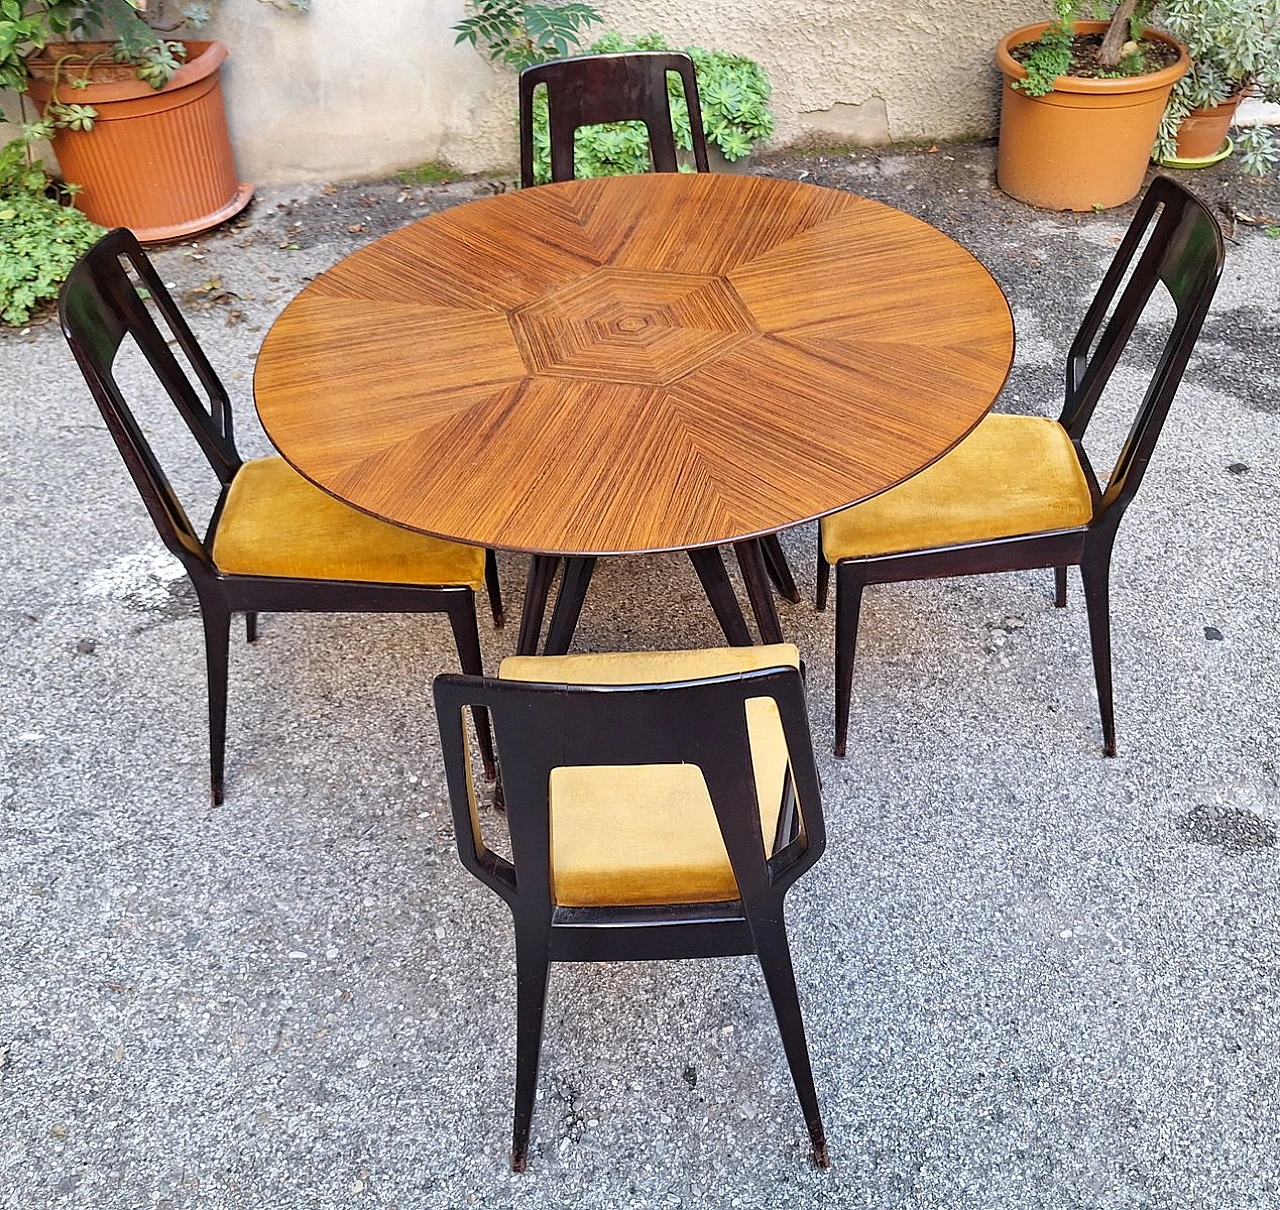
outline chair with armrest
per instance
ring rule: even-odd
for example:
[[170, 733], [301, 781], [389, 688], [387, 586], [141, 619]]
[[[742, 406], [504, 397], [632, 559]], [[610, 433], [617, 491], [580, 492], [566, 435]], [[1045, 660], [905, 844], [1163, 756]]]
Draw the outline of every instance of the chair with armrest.
[[[1118, 527], [1141, 482], [1202, 325], [1222, 269], [1225, 248], [1219, 227], [1208, 207], [1181, 186], [1162, 176], [1150, 185], [1067, 354], [1065, 407], [1057, 420], [992, 413], [947, 456], [913, 478], [867, 502], [823, 519], [818, 564], [818, 609], [825, 608], [830, 566], [836, 567], [836, 756], [845, 754], [861, 596], [865, 585], [968, 574], [1043, 568], [1055, 569], [1057, 607], [1065, 607], [1067, 567], [1081, 566], [1106, 755], [1116, 755], [1112, 681], [1109, 594], [1110, 559]], [[1177, 312], [1159, 346], [1147, 388], [1107, 482], [1100, 487], [1083, 445], [1087, 427], [1130, 338], [1160, 285]]]
[[[486, 551], [402, 530], [352, 509], [313, 486], [277, 456], [243, 462], [236, 449], [228, 394], [132, 232], [120, 228], [104, 236], [74, 267], [61, 292], [59, 311], [64, 334], [164, 545], [181, 561], [195, 589], [202, 614], [207, 659], [211, 790], [215, 804], [223, 800], [230, 615], [244, 611], [248, 641], [256, 639], [258, 611], [440, 612], [448, 616], [464, 671], [479, 675], [482, 669], [474, 596], [486, 578]], [[116, 376], [116, 358], [130, 337], [198, 444], [221, 488], [206, 534], [201, 538], [155, 456]], [[493, 775], [492, 745], [487, 718], [476, 716], [477, 733], [487, 774]], [[147, 305], [151, 300], [196, 379], [185, 371]], [[502, 607], [499, 597], [490, 596], [496, 619]]]
[[[797, 651], [785, 645], [701, 651], [507, 658], [497, 680], [441, 675], [434, 686], [456, 836], [463, 865], [509, 903], [515, 926], [517, 977], [517, 1062], [512, 1161], [515, 1171], [526, 1167], [549, 967], [552, 961], [642, 960], [758, 954], [817, 1163], [828, 1162], [783, 915], [787, 888], [821, 856], [825, 834]], [[505, 796], [511, 860], [488, 849], [481, 834], [462, 713], [469, 707], [491, 712]]]
[[[689, 116], [691, 145], [697, 172], [710, 170], [693, 59], [685, 53], [654, 51], [577, 56], [530, 66], [521, 72], [519, 84], [520, 112], [521, 187], [535, 186], [534, 107], [536, 89], [546, 88], [551, 182], [575, 179], [575, 130], [584, 126], [633, 121], [645, 124], [654, 172], [679, 172], [668, 87], [669, 73], [679, 75]], [[801, 598], [776, 533], [758, 538], [763, 570], [780, 595], [795, 603]], [[706, 550], [690, 554], [705, 588], [713, 596], [712, 581], [723, 581], [718, 552]], [[535, 564], [527, 587], [540, 618], [554, 569], [554, 559], [549, 567]], [[595, 560], [574, 559], [566, 569], [565, 581], [584, 597]], [[743, 573], [750, 580], [756, 573], [754, 563], [738, 551]], [[560, 651], [568, 642], [551, 642], [548, 651]], [[726, 629], [726, 637], [732, 642], [741, 641]], [[567, 625], [570, 634], [577, 614]]]

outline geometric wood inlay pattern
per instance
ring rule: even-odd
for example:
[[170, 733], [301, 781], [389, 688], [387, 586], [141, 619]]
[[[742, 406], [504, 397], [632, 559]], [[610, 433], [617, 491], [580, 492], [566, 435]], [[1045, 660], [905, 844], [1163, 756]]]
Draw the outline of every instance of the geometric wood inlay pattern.
[[529, 373], [654, 385], [667, 385], [753, 336], [757, 330], [753, 318], [725, 278], [605, 267], [594, 271], [568, 287], [515, 310], [510, 319]]
[[979, 422], [1003, 384], [1012, 356], [1012, 320], [999, 286], [970, 254], [926, 223], [856, 195], [771, 178], [708, 174], [648, 174], [562, 183], [504, 194], [436, 214], [373, 242], [316, 278], [281, 312], [259, 354], [253, 385], [260, 418], [280, 453], [314, 483], [366, 512], [438, 536], [502, 548], [560, 554], [603, 554], [692, 548], [765, 533], [848, 506], [902, 481], [946, 452]]

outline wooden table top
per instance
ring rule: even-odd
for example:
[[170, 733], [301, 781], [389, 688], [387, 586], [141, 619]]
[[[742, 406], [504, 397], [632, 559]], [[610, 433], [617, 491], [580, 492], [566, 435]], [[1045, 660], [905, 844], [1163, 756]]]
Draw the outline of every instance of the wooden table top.
[[999, 287], [970, 253], [922, 221], [855, 195], [773, 178], [711, 174], [650, 174], [562, 183], [498, 195], [431, 216], [375, 241], [316, 278], [287, 306], [269, 332], [257, 361], [253, 390], [264, 427], [281, 454], [308, 479], [363, 511], [423, 532], [485, 546], [555, 554], [604, 554], [686, 549], [768, 533], [863, 500], [907, 478], [947, 451], [980, 421], [1005, 381], [1014, 348], [1011, 316]]

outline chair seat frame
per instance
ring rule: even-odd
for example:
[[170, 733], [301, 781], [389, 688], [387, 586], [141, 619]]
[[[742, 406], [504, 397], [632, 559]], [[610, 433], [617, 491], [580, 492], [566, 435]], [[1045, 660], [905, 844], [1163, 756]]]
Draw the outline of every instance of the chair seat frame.
[[[243, 464], [235, 444], [228, 393], [132, 232], [119, 228], [103, 237], [73, 268], [60, 294], [59, 311], [62, 329], [94, 399], [165, 547], [180, 560], [196, 591], [203, 625], [207, 664], [211, 796], [216, 805], [224, 799], [230, 619], [235, 612], [245, 613], [247, 641], [256, 640], [258, 612], [367, 612], [444, 613], [450, 624], [464, 672], [480, 675], [482, 663], [473, 589], [467, 585], [429, 585], [230, 574], [219, 570], [211, 553], [232, 481]], [[199, 535], [150, 447], [114, 373], [114, 361], [126, 336], [131, 336], [203, 452], [221, 487], [205, 536]], [[477, 734], [487, 775], [495, 774], [488, 719], [476, 717]], [[178, 360], [146, 304], [150, 299], [195, 376], [194, 382]], [[502, 616], [491, 554], [485, 564], [496, 625]]]
[[[1224, 262], [1223, 234], [1211, 211], [1194, 195], [1168, 178], [1158, 176], [1146, 192], [1067, 354], [1065, 405], [1058, 421], [1068, 435], [1089, 488], [1094, 513], [1087, 525], [942, 547], [839, 560], [836, 565], [836, 756], [846, 755], [853, 671], [862, 593], [867, 585], [963, 575], [1054, 568], [1056, 607], [1066, 606], [1068, 566], [1081, 567], [1105, 756], [1117, 755], [1111, 646], [1110, 565], [1119, 526], [1140, 485], [1214, 295]], [[1176, 315], [1156, 362], [1145, 393], [1106, 485], [1101, 486], [1083, 445], [1088, 424], [1157, 285], [1163, 283], [1175, 303]], [[819, 543], [817, 566], [817, 607], [826, 608], [830, 568]]]
[[[814, 865], [826, 845], [802, 676], [796, 668], [774, 668], [702, 680], [653, 685], [558, 685], [441, 675], [435, 681], [435, 699], [460, 860], [469, 871], [507, 902], [512, 912], [517, 950], [517, 1069], [512, 1156], [515, 1171], [526, 1167], [549, 967], [552, 961], [627, 961], [758, 954], [817, 1163], [825, 1168], [829, 1160], [805, 1037], [783, 912], [785, 895], [796, 878]], [[551, 770], [559, 766], [695, 763], [702, 772], [741, 897], [735, 901], [647, 906], [562, 907], [553, 902], [548, 791]], [[745, 716], [746, 701], [771, 697], [777, 706], [791, 763], [773, 853], [765, 857]], [[506, 801], [512, 860], [495, 853], [483, 843], [463, 720], [467, 709], [491, 714]]]

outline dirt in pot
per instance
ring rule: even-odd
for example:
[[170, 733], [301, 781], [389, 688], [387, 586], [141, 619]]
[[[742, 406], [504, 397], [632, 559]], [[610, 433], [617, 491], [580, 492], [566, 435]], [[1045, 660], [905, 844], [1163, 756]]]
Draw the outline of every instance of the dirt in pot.
[[[1103, 33], [1076, 34], [1072, 39], [1071, 64], [1065, 75], [1086, 78], [1121, 78], [1155, 73], [1175, 64], [1179, 58], [1179, 50], [1168, 42], [1152, 39], [1126, 45], [1135, 48], [1121, 62], [1118, 67], [1105, 67], [1098, 59], [1103, 40]], [[1009, 53], [1017, 62], [1025, 64], [1038, 46], [1038, 42], [1032, 41], [1009, 47]]]

